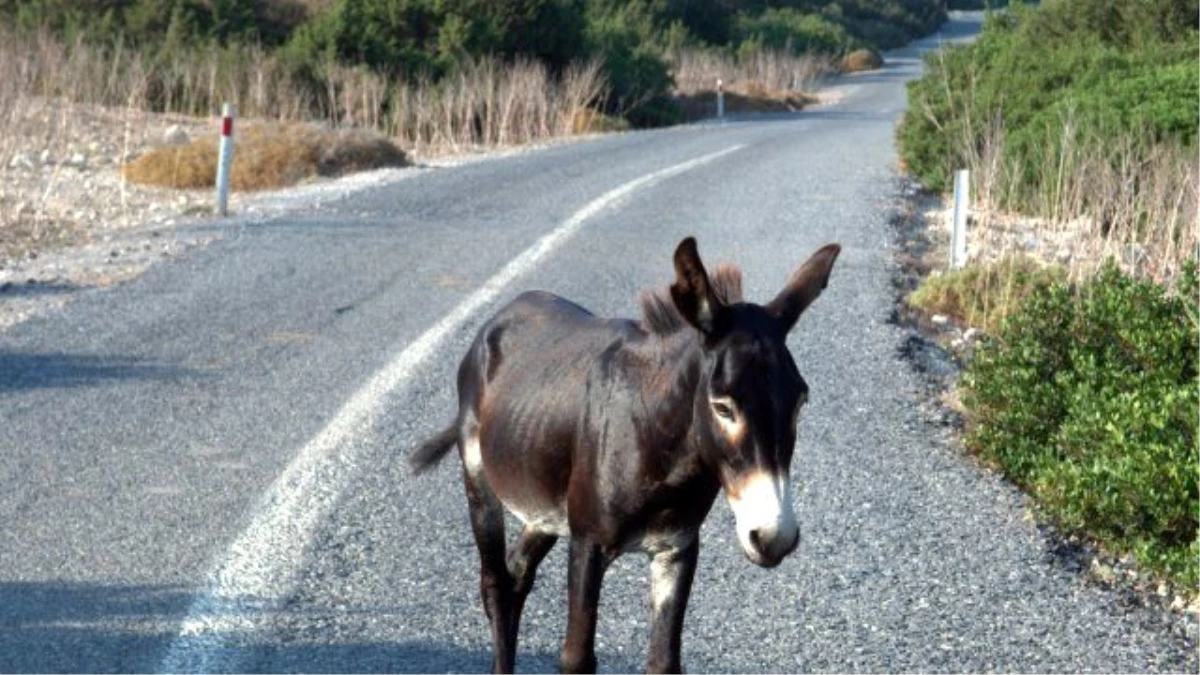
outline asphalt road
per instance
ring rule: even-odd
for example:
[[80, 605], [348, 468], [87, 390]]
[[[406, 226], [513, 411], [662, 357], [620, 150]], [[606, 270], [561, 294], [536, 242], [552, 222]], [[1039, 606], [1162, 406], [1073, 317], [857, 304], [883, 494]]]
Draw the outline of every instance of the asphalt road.
[[[602, 314], [632, 315], [638, 291], [670, 282], [672, 249], [684, 235], [696, 235], [706, 261], [734, 260], [744, 268], [749, 299], [769, 300], [797, 264], [828, 241], [844, 246], [828, 289], [801, 321], [790, 342], [810, 389], [794, 466], [802, 542], [797, 554], [774, 571], [755, 568], [738, 551], [730, 510], [720, 502], [703, 530], [701, 559], [684, 637], [684, 666], [694, 671], [1196, 671], [1196, 662], [1148, 610], [1133, 609], [1053, 563], [1016, 490], [970, 464], [915, 411], [921, 385], [897, 352], [905, 333], [891, 324], [889, 215], [898, 202], [892, 132], [905, 103], [903, 84], [921, 68], [911, 50], [893, 54], [885, 71], [851, 77], [842, 103], [795, 114], [607, 137], [448, 168], [424, 170], [345, 199], [264, 223], [211, 227], [217, 241], [119, 288], [86, 293], [59, 312], [0, 333], [0, 671], [470, 671], [488, 668], [491, 655], [477, 592], [477, 565], [455, 458], [420, 479], [407, 474], [404, 455], [453, 415], [452, 374], [477, 325], [496, 307], [526, 288], [550, 289]], [[601, 670], [640, 669], [647, 639], [647, 563], [627, 555], [606, 576], [598, 636]], [[550, 554], [528, 604], [517, 668], [552, 671], [565, 622], [565, 544]], [[961, 17], [946, 32], [964, 36], [977, 26]]]

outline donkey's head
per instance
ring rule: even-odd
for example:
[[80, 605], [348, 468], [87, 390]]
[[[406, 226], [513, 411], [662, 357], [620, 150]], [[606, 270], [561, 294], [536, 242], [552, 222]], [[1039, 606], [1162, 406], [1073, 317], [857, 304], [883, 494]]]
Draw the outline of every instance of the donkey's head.
[[807, 399], [807, 386], [785, 344], [786, 337], [804, 311], [826, 285], [840, 247], [834, 243], [819, 250], [793, 273], [783, 290], [765, 306], [740, 301], [740, 293], [716, 288], [700, 259], [693, 237], [680, 242], [674, 257], [676, 280], [669, 290], [676, 307], [685, 320], [701, 333], [703, 352], [701, 374], [693, 407], [703, 458], [716, 472], [736, 518], [738, 539], [746, 557], [760, 566], [773, 567], [798, 546], [799, 530], [794, 513], [790, 474], [798, 412]]

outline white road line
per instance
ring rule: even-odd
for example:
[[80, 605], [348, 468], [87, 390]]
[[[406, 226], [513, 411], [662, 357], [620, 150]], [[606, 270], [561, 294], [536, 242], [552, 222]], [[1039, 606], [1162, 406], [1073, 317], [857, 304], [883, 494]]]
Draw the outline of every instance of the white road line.
[[409, 380], [417, 367], [433, 354], [442, 342], [484, 306], [496, 299], [510, 282], [533, 269], [547, 255], [573, 235], [591, 217], [645, 187], [717, 159], [744, 147], [739, 144], [644, 176], [624, 184], [593, 200], [521, 253], [397, 355], [346, 402], [326, 427], [305, 445], [267, 491], [247, 527], [233, 543], [211, 576], [209, 586], [195, 598], [178, 633], [162, 663], [159, 672], [243, 672], [238, 662], [247, 640], [254, 637], [257, 626], [293, 591], [314, 529], [328, 514], [345, 484], [357, 473], [356, 461], [363, 449], [360, 441], [378, 420], [386, 397]]

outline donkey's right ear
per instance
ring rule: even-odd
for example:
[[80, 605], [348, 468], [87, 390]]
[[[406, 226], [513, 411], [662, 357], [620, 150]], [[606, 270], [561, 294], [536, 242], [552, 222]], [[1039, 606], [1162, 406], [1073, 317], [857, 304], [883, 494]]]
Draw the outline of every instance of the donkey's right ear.
[[814, 301], [827, 286], [832, 267], [841, 250], [838, 244], [829, 244], [817, 251], [798, 269], [792, 274], [785, 287], [766, 307], [767, 311], [778, 319], [785, 332], [790, 331], [803, 311]]
[[671, 297], [676, 307], [685, 320], [708, 337], [713, 337], [722, 330], [727, 320], [727, 308], [716, 295], [699, 255], [694, 237], [687, 237], [678, 246], [674, 255], [674, 263], [676, 274], [676, 280], [670, 288]]

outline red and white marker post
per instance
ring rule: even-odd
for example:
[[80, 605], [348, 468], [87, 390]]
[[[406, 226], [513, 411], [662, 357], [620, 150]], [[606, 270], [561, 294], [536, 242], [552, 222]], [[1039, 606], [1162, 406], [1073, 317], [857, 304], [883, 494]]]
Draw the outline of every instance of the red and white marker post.
[[234, 149], [233, 136], [233, 124], [235, 109], [232, 104], [224, 103], [222, 107], [222, 130], [219, 147], [219, 156], [216, 180], [216, 208], [217, 214], [222, 216], [227, 215], [229, 190], [230, 172]]

